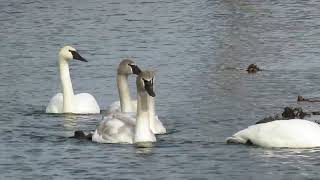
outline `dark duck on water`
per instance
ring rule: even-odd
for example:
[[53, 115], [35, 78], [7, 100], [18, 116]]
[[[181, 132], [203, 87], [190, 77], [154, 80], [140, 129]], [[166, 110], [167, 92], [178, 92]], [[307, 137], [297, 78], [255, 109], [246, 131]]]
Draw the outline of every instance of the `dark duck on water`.
[[250, 64], [247, 68], [246, 72], [247, 71], [249, 73], [255, 73], [261, 70], [256, 64]]

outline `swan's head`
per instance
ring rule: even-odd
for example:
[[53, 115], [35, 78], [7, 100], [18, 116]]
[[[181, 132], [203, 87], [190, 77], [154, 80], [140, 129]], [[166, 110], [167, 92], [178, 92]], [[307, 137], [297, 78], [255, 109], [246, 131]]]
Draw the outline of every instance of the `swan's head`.
[[137, 87], [139, 92], [147, 92], [150, 96], [155, 97], [156, 95], [154, 91], [154, 86], [155, 72], [150, 70], [145, 70], [147, 71], [143, 71], [138, 75], [136, 83], [137, 83]]
[[135, 62], [129, 59], [125, 59], [122, 61], [121, 62], [118, 67], [118, 74], [129, 75], [134, 74], [139, 75], [141, 72], [140, 68], [135, 64]]
[[65, 60], [69, 61], [73, 59], [82, 61], [87, 62], [89, 62], [81, 56], [80, 55], [76, 50], [76, 49], [70, 46], [66, 46], [62, 48], [59, 53], [59, 56]]

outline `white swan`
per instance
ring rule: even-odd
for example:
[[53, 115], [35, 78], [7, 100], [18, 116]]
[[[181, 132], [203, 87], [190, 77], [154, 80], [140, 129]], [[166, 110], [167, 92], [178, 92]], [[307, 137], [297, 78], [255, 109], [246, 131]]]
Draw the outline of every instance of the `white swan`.
[[63, 90], [63, 94], [59, 93], [52, 97], [46, 109], [46, 113], [68, 113], [83, 114], [100, 113], [100, 109], [95, 99], [91, 94], [85, 93], [74, 95], [74, 93], [70, 76], [68, 63], [73, 59], [82, 61], [87, 62], [84, 58], [80, 56], [74, 48], [69, 46], [65, 46], [60, 50], [59, 55], [59, 62], [60, 74], [61, 82]]
[[234, 134], [233, 136], [226, 139], [227, 143], [234, 143], [247, 144], [247, 143], [269, 148], [275, 147], [280, 148], [305, 148], [320, 147], [320, 125], [316, 123], [307, 120], [299, 119], [293, 119], [289, 120], [278, 120], [266, 123], [258, 124], [250, 126], [249, 127]]
[[[138, 75], [141, 71], [137, 65], [131, 60], [127, 59], [125, 59], [119, 64], [117, 72], [117, 84], [120, 101], [117, 101], [111, 104], [108, 109], [108, 114], [110, 115], [121, 112], [127, 113], [128, 112], [136, 112], [137, 108], [137, 100], [132, 100], [130, 93], [128, 82], [128, 76], [134, 74]], [[150, 128], [154, 134], [164, 134], [166, 133], [166, 129], [161, 122], [155, 112], [155, 105], [154, 98], [150, 97], [150, 101], [148, 101], [149, 105], [150, 117]]]
[[144, 71], [139, 74], [136, 81], [138, 98], [137, 101], [137, 110], [136, 119], [132, 118], [132, 113], [116, 113], [109, 116], [101, 122], [98, 127], [95, 131], [92, 137], [92, 141], [102, 143], [119, 143], [132, 144], [134, 143], [144, 147], [149, 146], [153, 143], [151, 142], [156, 142], [156, 138], [154, 134], [150, 129], [150, 125], [149, 104], [150, 96], [154, 97], [155, 95], [153, 88], [153, 84], [154, 72], [150, 71]]

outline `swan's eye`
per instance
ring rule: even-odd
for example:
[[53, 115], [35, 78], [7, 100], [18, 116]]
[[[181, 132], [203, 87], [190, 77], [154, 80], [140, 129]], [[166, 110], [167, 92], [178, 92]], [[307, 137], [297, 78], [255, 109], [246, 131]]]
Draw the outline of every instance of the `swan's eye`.
[[149, 80], [142, 79], [144, 82], [144, 88], [150, 96], [155, 97], [155, 94], [153, 88], [152, 80], [148, 81]]
[[148, 81], [148, 80], [143, 79], [145, 85], [149, 86], [153, 85], [153, 80]]

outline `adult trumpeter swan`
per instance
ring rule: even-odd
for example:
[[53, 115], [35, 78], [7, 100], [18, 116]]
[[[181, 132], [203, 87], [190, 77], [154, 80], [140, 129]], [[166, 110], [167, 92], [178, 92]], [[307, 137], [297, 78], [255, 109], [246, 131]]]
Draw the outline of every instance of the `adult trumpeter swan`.
[[[132, 100], [130, 94], [128, 82], [128, 76], [134, 74], [139, 75], [141, 71], [137, 65], [131, 60], [127, 59], [125, 59], [119, 64], [117, 72], [117, 84], [120, 101], [117, 101], [113, 103], [109, 106], [108, 113], [109, 115], [121, 112], [126, 113], [130, 112], [135, 113], [137, 110], [137, 100]], [[154, 134], [164, 134], [166, 133], [166, 129], [161, 122], [155, 112], [155, 105], [154, 98], [150, 97], [150, 101], [148, 101], [149, 105], [150, 117], [150, 128]]]
[[73, 59], [82, 61], [87, 62], [84, 58], [79, 55], [75, 48], [69, 46], [65, 46], [60, 50], [59, 55], [59, 63], [61, 83], [63, 89], [63, 93], [59, 93], [52, 97], [46, 109], [46, 113], [66, 113], [85, 114], [100, 113], [100, 109], [94, 97], [90, 94], [86, 93], [74, 94], [71, 80], [69, 70], [69, 62]]
[[153, 86], [154, 72], [150, 71], [144, 71], [139, 74], [136, 80], [137, 92], [137, 110], [136, 119], [133, 118], [129, 112], [127, 116], [126, 113], [119, 113], [113, 114], [107, 117], [101, 122], [98, 127], [95, 131], [92, 137], [92, 141], [103, 143], [122, 143], [131, 144], [135, 143], [139, 146], [148, 146], [152, 145], [152, 142], [156, 142], [156, 138], [154, 134], [150, 129], [150, 124], [149, 105], [150, 97], [155, 97]]
[[299, 119], [292, 119], [290, 120], [278, 120], [266, 123], [258, 124], [250, 126], [249, 127], [234, 134], [233, 136], [226, 139], [227, 143], [253, 144], [259, 146], [271, 148], [271, 147], [296, 148], [305, 148], [320, 147], [320, 128], [319, 124], [307, 120]]

